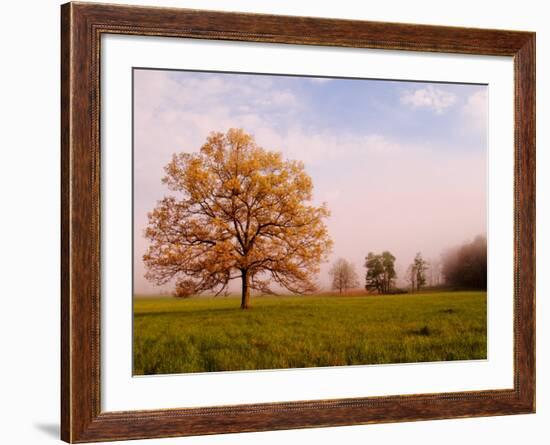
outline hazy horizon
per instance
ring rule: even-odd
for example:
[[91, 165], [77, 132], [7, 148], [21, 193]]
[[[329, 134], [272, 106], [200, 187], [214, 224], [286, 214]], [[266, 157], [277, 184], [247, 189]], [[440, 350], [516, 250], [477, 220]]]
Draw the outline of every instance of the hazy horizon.
[[[313, 179], [315, 204], [326, 202], [331, 212], [327, 224], [334, 246], [329, 262], [322, 265], [318, 281], [323, 290], [331, 288], [328, 272], [331, 263], [341, 257], [353, 262], [362, 284], [364, 280], [364, 258], [370, 252], [391, 251], [395, 256], [399, 284], [403, 283], [403, 273], [418, 251], [428, 260], [438, 259], [443, 251], [486, 232], [487, 87], [483, 85], [449, 84], [422, 82], [352, 79], [339, 79], [135, 69], [134, 75], [134, 293], [139, 294], [155, 294], [172, 289], [167, 285], [158, 287], [144, 279], [145, 269], [141, 258], [149, 244], [143, 235], [148, 213], [163, 196], [175, 194], [161, 183], [165, 166], [176, 152], [197, 152], [211, 131], [225, 132], [230, 128], [242, 128], [253, 135], [263, 149], [283, 152], [284, 158], [303, 161], [307, 172]], [[238, 279], [230, 291], [238, 291]]]

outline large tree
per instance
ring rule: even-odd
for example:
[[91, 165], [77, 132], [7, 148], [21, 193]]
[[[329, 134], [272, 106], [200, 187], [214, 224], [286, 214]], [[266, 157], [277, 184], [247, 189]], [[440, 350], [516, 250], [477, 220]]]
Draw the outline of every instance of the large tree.
[[353, 265], [349, 262], [344, 259], [340, 258], [333, 264], [329, 272], [332, 279], [332, 287], [334, 290], [338, 290], [340, 294], [347, 289], [352, 288], [359, 286], [359, 282], [357, 274]]
[[166, 174], [162, 181], [177, 195], [161, 199], [154, 210], [148, 214], [149, 221], [145, 233], [151, 244], [143, 258], [147, 269], [146, 278], [160, 285], [175, 279], [179, 295], [189, 295], [210, 291], [218, 294], [224, 292], [232, 279], [241, 279], [242, 287], [241, 309], [250, 308], [250, 290], [254, 289], [264, 293], [274, 293], [269, 285], [273, 282], [294, 293], [305, 293], [315, 290], [314, 280], [321, 262], [326, 260], [332, 245], [324, 221], [330, 214], [325, 205], [317, 207], [311, 204], [313, 185], [301, 162], [284, 160], [280, 152], [268, 151], [258, 146], [252, 137], [240, 129], [231, 129], [225, 133], [211, 133], [198, 153], [176, 153], [165, 169]]

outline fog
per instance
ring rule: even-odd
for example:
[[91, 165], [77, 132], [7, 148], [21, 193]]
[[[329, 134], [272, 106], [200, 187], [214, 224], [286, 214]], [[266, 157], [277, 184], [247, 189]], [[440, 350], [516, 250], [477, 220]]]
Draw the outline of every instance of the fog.
[[[418, 251], [426, 260], [439, 259], [442, 252], [486, 232], [486, 87], [466, 85], [438, 86], [396, 82], [356, 81], [348, 87], [357, 89], [357, 104], [346, 96], [350, 116], [335, 115], [334, 109], [347, 91], [337, 80], [316, 83], [311, 80], [260, 77], [229, 75], [169, 74], [159, 71], [135, 71], [134, 220], [134, 289], [137, 294], [170, 292], [170, 285], [158, 287], [144, 279], [144, 268], [141, 258], [148, 245], [142, 234], [147, 222], [146, 214], [153, 209], [157, 200], [171, 193], [161, 183], [164, 166], [176, 151], [197, 152], [211, 130], [224, 131], [231, 127], [239, 127], [254, 135], [258, 144], [269, 150], [281, 151], [286, 158], [302, 160], [314, 184], [314, 203], [326, 202], [331, 212], [327, 224], [334, 246], [328, 263], [322, 265], [317, 283], [325, 290], [330, 286], [328, 271], [332, 262], [341, 257], [352, 261], [363, 283], [365, 270], [362, 264], [368, 252], [391, 251], [396, 258], [397, 284], [404, 285], [404, 272]], [[362, 108], [370, 109], [364, 123], [350, 121]], [[370, 96], [361, 97], [364, 91], [372, 92]], [[320, 108], [316, 101], [327, 104]], [[238, 290], [239, 282], [231, 290]]]

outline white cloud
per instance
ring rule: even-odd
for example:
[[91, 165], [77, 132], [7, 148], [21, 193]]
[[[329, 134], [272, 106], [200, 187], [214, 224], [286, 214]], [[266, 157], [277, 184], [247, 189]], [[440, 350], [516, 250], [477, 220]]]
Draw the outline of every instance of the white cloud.
[[469, 96], [462, 110], [463, 115], [468, 118], [475, 129], [480, 130], [486, 129], [487, 125], [488, 103], [487, 89], [483, 89]]
[[350, 134], [344, 135], [328, 131], [316, 129], [307, 129], [293, 123], [289, 128], [275, 130], [268, 122], [258, 122], [257, 126], [250, 126], [246, 129], [253, 134], [260, 145], [270, 150], [281, 151], [286, 159], [295, 159], [303, 161], [307, 167], [326, 164], [327, 161], [336, 162], [348, 162], [354, 159], [363, 159], [366, 153], [376, 156], [390, 154], [395, 155], [403, 150], [403, 146], [392, 139], [379, 134], [355, 135]]
[[257, 100], [257, 104], [266, 107], [293, 107], [299, 104], [294, 95], [288, 91], [282, 91], [280, 92], [274, 92], [268, 95], [263, 95]]
[[448, 108], [452, 106], [456, 103], [457, 98], [455, 94], [430, 85], [423, 88], [417, 89], [413, 91], [406, 91], [401, 97], [401, 104], [408, 105], [414, 108], [429, 108], [433, 110], [438, 114], [442, 114]]

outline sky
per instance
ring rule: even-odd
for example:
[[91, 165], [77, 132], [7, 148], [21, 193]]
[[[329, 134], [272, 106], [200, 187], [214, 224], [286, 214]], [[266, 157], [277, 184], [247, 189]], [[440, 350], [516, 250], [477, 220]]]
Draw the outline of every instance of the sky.
[[148, 244], [143, 236], [148, 214], [162, 197], [172, 194], [161, 182], [165, 166], [175, 152], [198, 152], [210, 132], [241, 128], [254, 136], [257, 143], [265, 149], [280, 151], [286, 159], [304, 161], [306, 171], [313, 179], [315, 204], [326, 202], [331, 212], [327, 224], [334, 246], [328, 263], [322, 265], [317, 283], [324, 289], [331, 287], [328, 272], [331, 263], [340, 257], [351, 261], [362, 281], [364, 276], [364, 258], [370, 252], [389, 250], [395, 255], [399, 284], [403, 284], [405, 271], [418, 251], [425, 259], [437, 261], [444, 250], [470, 240], [486, 230], [487, 85], [480, 85], [357, 79], [350, 79], [134, 69], [134, 291], [139, 294], [169, 291], [170, 285], [158, 287], [144, 279], [145, 270], [142, 259]]

